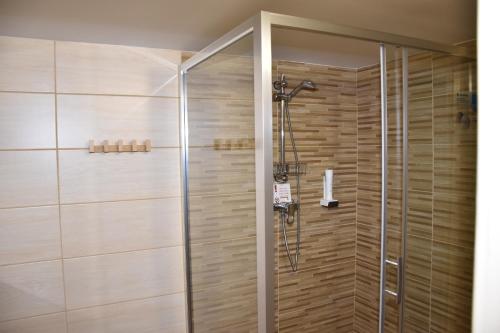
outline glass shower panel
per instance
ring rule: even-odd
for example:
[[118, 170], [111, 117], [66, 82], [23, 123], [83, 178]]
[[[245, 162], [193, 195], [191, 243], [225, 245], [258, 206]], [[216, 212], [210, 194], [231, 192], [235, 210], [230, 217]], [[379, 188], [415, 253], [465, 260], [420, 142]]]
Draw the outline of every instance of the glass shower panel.
[[189, 253], [187, 265], [190, 272], [190, 299], [192, 315], [192, 332], [257, 332], [256, 231], [254, 114], [252, 35], [242, 39], [188, 71], [185, 77], [188, 130], [188, 206], [189, 228], [187, 237], [189, 241]]
[[403, 327], [405, 332], [470, 332], [472, 285], [472, 273], [475, 219], [476, 139], [477, 117], [476, 92], [476, 63], [474, 59], [421, 51], [411, 51], [408, 58], [408, 149], [409, 153], [408, 170], [408, 204], [407, 215], [408, 223], [405, 268], [404, 318]]
[[406, 93], [405, 89], [404, 60], [406, 52], [404, 48], [392, 46], [386, 46], [386, 71], [387, 87], [386, 91], [387, 111], [387, 121], [386, 148], [387, 160], [386, 169], [387, 175], [385, 196], [386, 200], [385, 214], [386, 218], [385, 247], [385, 271], [384, 320], [384, 332], [398, 332], [399, 328], [402, 309], [402, 294], [404, 287], [402, 276], [403, 270], [404, 238], [405, 224], [404, 215], [406, 178], [404, 170], [405, 146], [405, 127], [404, 100]]

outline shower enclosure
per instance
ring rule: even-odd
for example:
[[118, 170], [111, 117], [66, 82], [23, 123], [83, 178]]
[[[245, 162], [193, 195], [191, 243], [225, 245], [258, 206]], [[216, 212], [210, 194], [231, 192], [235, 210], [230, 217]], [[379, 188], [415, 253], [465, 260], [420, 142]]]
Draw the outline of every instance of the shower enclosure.
[[[467, 47], [454, 46], [290, 16], [260, 12], [181, 64], [182, 159], [189, 329], [193, 332], [464, 332], [470, 331], [470, 316], [474, 227], [476, 128], [475, 62]], [[294, 153], [308, 172], [301, 178], [299, 212], [302, 221], [299, 258], [284, 249], [299, 247], [299, 230], [288, 229], [288, 244], [283, 243], [279, 218], [273, 211], [273, 165], [287, 154], [294, 160]], [[279, 38], [281, 29], [294, 34], [318, 35], [333, 43], [345, 41], [353, 47], [349, 56], [352, 66], [323, 66], [280, 59], [271, 36]], [[285, 75], [293, 88], [305, 79], [314, 82], [316, 91], [304, 90], [289, 103], [289, 114], [297, 128], [294, 149], [280, 153], [280, 140], [273, 139], [279, 128], [273, 96], [273, 82]], [[328, 208], [319, 206], [322, 193], [322, 172], [330, 167], [335, 173], [334, 192], [340, 207]], [[355, 57], [357, 49], [373, 56], [368, 60]]]

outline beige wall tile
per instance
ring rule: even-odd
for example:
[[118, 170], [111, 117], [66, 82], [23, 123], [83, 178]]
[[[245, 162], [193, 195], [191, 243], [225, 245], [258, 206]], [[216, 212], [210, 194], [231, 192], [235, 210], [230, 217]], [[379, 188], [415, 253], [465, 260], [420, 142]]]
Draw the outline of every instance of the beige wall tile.
[[0, 93], [0, 149], [16, 149], [39, 148], [55, 148], [56, 144], [55, 139], [55, 104], [54, 95], [50, 94], [3, 93]]
[[58, 313], [33, 317], [28, 318], [3, 322], [0, 322], [0, 333], [66, 333], [66, 316], [64, 312]]
[[64, 310], [64, 298], [61, 260], [25, 264], [11, 265], [0, 267], [0, 321], [20, 318], [56, 312]]
[[47, 40], [0, 36], [0, 71], [2, 74], [0, 77], [0, 90], [7, 91], [54, 92], [54, 42]]
[[143, 249], [178, 245], [182, 245], [181, 206], [181, 198], [168, 198], [163, 199], [127, 201], [71, 205], [61, 207], [61, 216], [64, 257], [73, 257]]
[[186, 333], [185, 304], [185, 297], [184, 293], [177, 293], [175, 294], [135, 301], [114, 304], [71, 311], [68, 312], [68, 332], [73, 333], [137, 333], [141, 332], [156, 333], [166, 332], [173, 333]]
[[180, 64], [181, 52], [170, 50], [112, 45], [68, 42], [56, 42], [57, 76], [57, 92], [69, 93], [109, 94], [130, 95], [163, 96], [178, 96], [177, 66]]
[[59, 211], [57, 206], [48, 206], [46, 207], [33, 207], [27, 208], [5, 209], [0, 209], [0, 265], [42, 260], [59, 259], [61, 255], [59, 217]]
[[179, 146], [178, 99], [170, 98], [110, 96], [75, 95], [58, 95], [58, 124], [59, 148], [87, 148], [90, 139], [96, 140], [97, 143], [107, 139], [114, 143], [121, 138], [125, 144], [135, 139], [140, 143], [146, 139], [151, 139], [153, 147], [168, 146]]
[[112, 200], [119, 200], [160, 197], [165, 196], [178, 196], [180, 192], [180, 175], [179, 148], [170, 148], [168, 149], [156, 149], [148, 153], [128, 153], [90, 154], [86, 151], [61, 151], [59, 155], [60, 161], [61, 189], [61, 203], [89, 202]]
[[183, 248], [179, 246], [166, 248], [107, 255], [84, 257], [64, 260], [64, 267], [67, 305], [68, 309], [76, 309], [82, 307], [92, 306], [142, 298], [152, 297], [160, 295], [184, 291], [183, 257]]
[[20, 152], [8, 151], [2, 151], [0, 154], [0, 184], [2, 184], [2, 191], [0, 191], [0, 207], [28, 206], [33, 205], [53, 204], [57, 203], [57, 178], [56, 155], [55, 151], [24, 151]]

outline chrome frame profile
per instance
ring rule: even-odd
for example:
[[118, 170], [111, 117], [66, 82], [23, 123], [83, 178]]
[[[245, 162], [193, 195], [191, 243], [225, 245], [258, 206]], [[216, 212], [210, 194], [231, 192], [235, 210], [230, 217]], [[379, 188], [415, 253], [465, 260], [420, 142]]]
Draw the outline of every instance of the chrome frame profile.
[[386, 288], [385, 290], [386, 278], [385, 270], [386, 262], [386, 243], [387, 237], [386, 233], [387, 221], [386, 215], [387, 203], [387, 169], [388, 165], [387, 128], [387, 82], [386, 59], [386, 48], [384, 44], [380, 44], [379, 52], [380, 60], [380, 84], [381, 106], [381, 208], [380, 213], [381, 227], [380, 240], [381, 238], [380, 253], [380, 279], [379, 302], [379, 320], [378, 324], [380, 333], [384, 331], [385, 302], [385, 298]]
[[409, 126], [408, 103], [408, 49], [404, 46], [402, 49], [402, 111], [403, 131], [403, 154], [402, 158], [403, 162], [402, 189], [403, 189], [402, 208], [402, 241], [401, 248], [402, 250], [399, 271], [402, 284], [398, 291], [400, 299], [399, 310], [400, 319], [399, 322], [399, 331], [403, 333], [404, 327], [404, 320], [405, 304], [404, 300], [405, 290], [405, 269], [404, 269], [407, 257], [407, 236], [408, 222], [407, 218], [408, 210], [408, 167], [409, 153], [408, 130]]
[[[260, 13], [241, 24], [180, 65], [179, 72], [180, 87], [181, 139], [182, 144], [181, 157], [184, 222], [184, 231], [188, 330], [192, 333], [191, 279], [190, 273], [189, 232], [189, 170], [187, 89], [186, 80], [189, 70], [253, 32], [255, 126], [255, 139], [256, 189], [259, 194], [256, 199], [257, 257], [258, 329], [259, 333], [274, 332], [274, 288], [273, 284], [274, 252], [272, 194], [273, 169], [272, 122], [272, 70], [271, 27], [279, 27], [326, 34], [376, 42], [386, 44], [459, 55], [467, 54], [466, 49], [462, 47], [437, 43], [429, 41], [382, 32], [339, 25], [322, 21], [261, 11]], [[382, 189], [385, 197], [388, 193], [385, 185]], [[381, 252], [385, 253], [385, 244], [381, 243]], [[378, 325], [381, 333], [383, 331], [383, 322]], [[379, 311], [383, 320], [383, 305]], [[385, 221], [385, 207], [381, 207], [384, 212]], [[385, 235], [385, 224], [382, 228]], [[382, 287], [381, 295], [385, 294]], [[385, 46], [381, 45], [381, 52]]]

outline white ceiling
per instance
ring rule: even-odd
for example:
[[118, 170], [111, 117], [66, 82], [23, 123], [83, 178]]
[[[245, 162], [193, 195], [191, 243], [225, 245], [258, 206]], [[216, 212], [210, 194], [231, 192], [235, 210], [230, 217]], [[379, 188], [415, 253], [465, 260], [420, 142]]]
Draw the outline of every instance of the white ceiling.
[[[80, 0], [0, 0], [0, 34], [27, 37], [155, 47], [197, 51], [260, 10], [325, 20], [336, 23], [383, 31], [451, 44], [475, 38], [476, 26], [476, 0], [271, 0]], [[274, 34], [275, 49], [280, 56], [296, 60], [305, 59], [318, 63], [332, 63], [342, 66], [363, 66], [374, 59], [371, 45], [336, 40], [323, 36], [312, 37], [288, 31]]]

